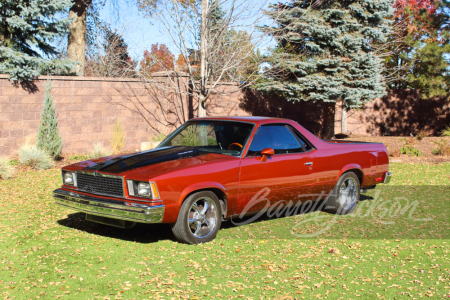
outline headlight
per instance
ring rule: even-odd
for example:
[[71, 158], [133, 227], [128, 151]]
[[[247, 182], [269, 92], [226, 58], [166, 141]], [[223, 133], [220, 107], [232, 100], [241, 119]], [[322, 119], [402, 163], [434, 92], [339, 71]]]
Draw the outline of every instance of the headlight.
[[127, 180], [128, 194], [131, 196], [142, 197], [154, 199], [159, 199], [159, 193], [156, 186], [155, 182], [146, 182], [131, 180]]
[[66, 185], [71, 185], [76, 186], [76, 174], [73, 172], [67, 171], [63, 171], [63, 183]]
[[150, 183], [143, 182], [139, 182], [138, 185], [138, 195], [148, 197], [150, 197]]

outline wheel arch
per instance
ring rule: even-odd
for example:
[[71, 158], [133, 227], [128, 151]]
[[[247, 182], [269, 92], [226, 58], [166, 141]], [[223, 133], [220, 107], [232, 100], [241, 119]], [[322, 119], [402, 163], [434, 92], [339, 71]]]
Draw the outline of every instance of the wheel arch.
[[182, 192], [180, 197], [179, 202], [180, 207], [187, 198], [191, 195], [198, 192], [205, 191], [210, 191], [214, 193], [218, 198], [221, 204], [222, 214], [226, 218], [227, 210], [227, 202], [228, 194], [226, 189], [220, 184], [216, 182], [205, 182], [203, 183], [198, 183], [188, 187]]
[[358, 178], [361, 186], [363, 185], [364, 175], [362, 168], [357, 164], [352, 164], [345, 166], [341, 171], [338, 177], [338, 179], [344, 174], [349, 172], [353, 172]]

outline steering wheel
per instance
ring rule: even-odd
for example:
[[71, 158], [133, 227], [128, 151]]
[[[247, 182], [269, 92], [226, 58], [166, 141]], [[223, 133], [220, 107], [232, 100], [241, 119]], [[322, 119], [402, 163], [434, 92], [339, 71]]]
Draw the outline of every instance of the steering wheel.
[[231, 147], [234, 145], [239, 146], [242, 150], [243, 146], [241, 144], [237, 143], [231, 143], [228, 148], [228, 150], [231, 150]]

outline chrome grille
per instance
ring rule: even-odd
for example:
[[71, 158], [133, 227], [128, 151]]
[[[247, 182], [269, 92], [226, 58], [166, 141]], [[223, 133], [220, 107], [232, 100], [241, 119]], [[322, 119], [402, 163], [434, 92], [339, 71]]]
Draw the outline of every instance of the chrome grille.
[[94, 172], [77, 172], [77, 187], [79, 191], [81, 191], [93, 194], [110, 196], [117, 197], [124, 197], [123, 186], [123, 178], [119, 176], [115, 176], [100, 174], [94, 176]]

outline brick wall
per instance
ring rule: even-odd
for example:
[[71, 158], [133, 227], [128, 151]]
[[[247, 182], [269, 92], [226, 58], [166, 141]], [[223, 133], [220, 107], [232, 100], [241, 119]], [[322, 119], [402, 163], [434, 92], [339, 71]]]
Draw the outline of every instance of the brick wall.
[[[418, 91], [414, 90], [389, 90], [386, 96], [368, 103], [363, 109], [355, 110], [351, 110], [348, 114], [347, 131], [354, 134], [375, 135], [380, 135], [387, 134], [395, 136], [408, 136], [411, 134], [416, 135], [419, 131], [423, 131], [430, 135], [440, 135], [443, 129], [450, 125], [450, 112], [449, 97], [438, 97], [428, 100], [422, 100]], [[336, 116], [335, 133], [341, 132], [341, 108], [338, 104], [336, 111]]]
[[[100, 142], [108, 149], [116, 118], [125, 130], [125, 150], [139, 150], [141, 142], [148, 142], [158, 132], [168, 133], [192, 116], [196, 115], [196, 104], [185, 97], [178, 99], [178, 108], [183, 107], [185, 114], [180, 120], [173, 120], [174, 116], [169, 117], [174, 123], [173, 127], [159, 123], [155, 119], [163, 120], [160, 115], [150, 115], [158, 111], [154, 101], [155, 97], [148, 85], [144, 85], [136, 79], [130, 79], [66, 77], [52, 77], [52, 93], [59, 122], [60, 132], [64, 140], [63, 153], [86, 153], [92, 150], [95, 143]], [[386, 127], [390, 127], [391, 135], [404, 135], [415, 134], [420, 130], [425, 130], [432, 134], [438, 134], [445, 126], [450, 124], [450, 109], [447, 99], [422, 100], [416, 91], [401, 90], [389, 92], [387, 96], [368, 103], [364, 109], [349, 111], [348, 116], [348, 132], [371, 135], [385, 134]], [[224, 84], [219, 88], [224, 92], [224, 96], [213, 95], [208, 102], [208, 116], [236, 116], [255, 115], [287, 118], [295, 120], [312, 132], [319, 132], [322, 126], [323, 108], [321, 103], [305, 102], [290, 102], [274, 97], [263, 97], [249, 90], [231, 93], [236, 90], [236, 85]], [[37, 79], [34, 86], [14, 86], [5, 75], [0, 75], [0, 155], [16, 155], [24, 137], [37, 132], [42, 105], [44, 101], [44, 85], [48, 77]], [[341, 112], [338, 104], [336, 111], [335, 133], [340, 133]], [[159, 93], [158, 97], [163, 101], [171, 96], [166, 93]]]
[[[134, 112], [135, 108], [130, 99], [137, 98], [151, 113], [156, 110], [151, 94], [137, 79], [130, 79], [65, 77], [51, 76], [51, 82], [53, 87], [52, 93], [56, 111], [59, 121], [59, 129], [64, 141], [63, 148], [63, 153], [86, 153], [92, 150], [95, 143], [100, 142], [109, 149], [112, 136], [113, 127], [117, 119], [124, 129], [125, 141], [125, 150], [133, 150], [140, 149], [141, 142], [146, 142], [156, 135], [155, 130], [150, 127], [141, 114]], [[16, 155], [25, 136], [30, 134], [37, 133], [41, 111], [44, 100], [44, 86], [48, 77], [40, 77], [32, 88], [12, 85], [5, 75], [0, 75], [0, 155]], [[237, 105], [237, 95], [215, 96], [211, 100], [211, 110], [210, 115], [249, 115]], [[174, 129], [154, 122], [153, 127], [162, 132], [168, 133]], [[151, 117], [144, 110], [139, 109], [151, 123]], [[235, 88], [235, 86], [224, 86], [224, 90]], [[182, 98], [187, 107], [188, 99]]]

